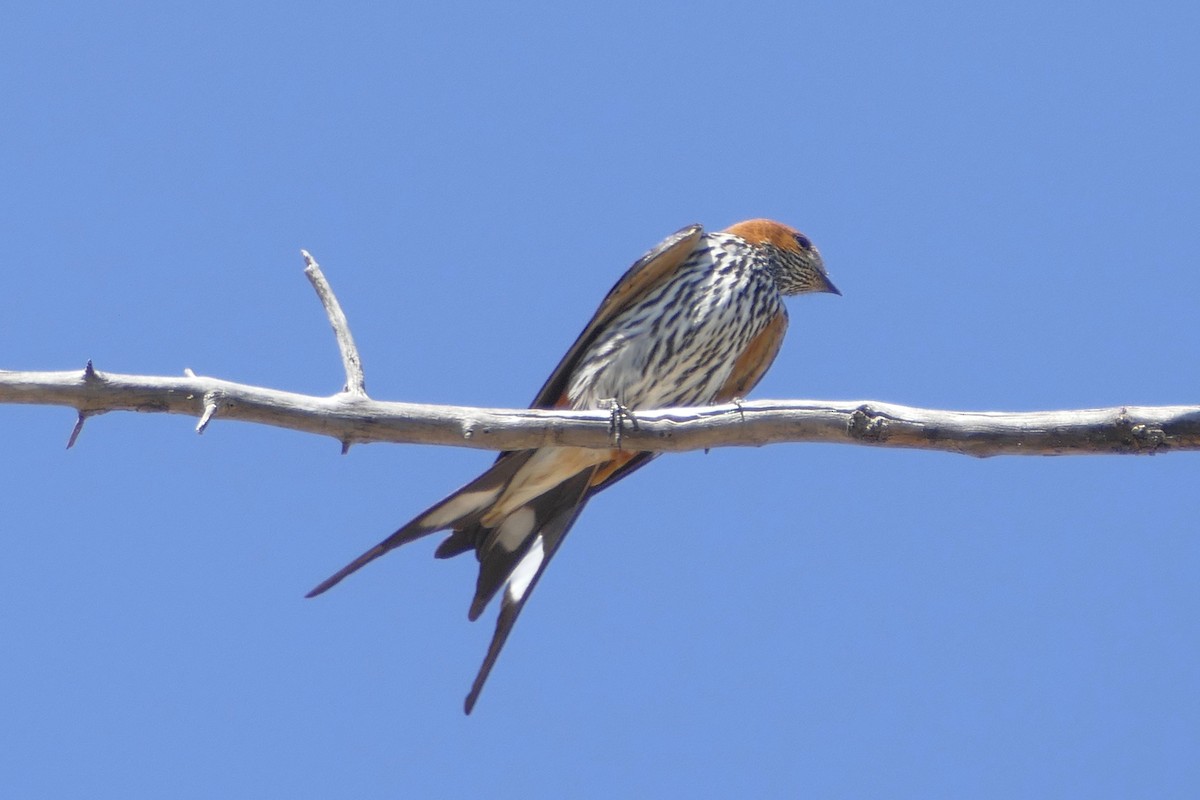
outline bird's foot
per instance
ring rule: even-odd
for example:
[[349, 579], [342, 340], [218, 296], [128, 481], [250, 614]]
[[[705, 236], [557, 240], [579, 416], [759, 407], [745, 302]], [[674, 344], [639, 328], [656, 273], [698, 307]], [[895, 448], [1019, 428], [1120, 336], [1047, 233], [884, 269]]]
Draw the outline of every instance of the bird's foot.
[[610, 411], [609, 431], [616, 449], [621, 450], [622, 434], [627, 421], [635, 432], [639, 427], [637, 419], [630, 409], [622, 405], [615, 399], [610, 399], [604, 403]]
[[743, 409], [744, 398], [740, 397], [734, 397], [729, 402], [735, 406], [740, 416], [741, 423], [745, 421], [744, 407]]

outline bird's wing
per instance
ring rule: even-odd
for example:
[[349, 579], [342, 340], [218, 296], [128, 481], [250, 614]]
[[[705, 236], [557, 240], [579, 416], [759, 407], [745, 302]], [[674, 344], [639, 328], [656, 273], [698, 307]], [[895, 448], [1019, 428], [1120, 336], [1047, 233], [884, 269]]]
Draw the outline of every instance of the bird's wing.
[[[693, 224], [680, 229], [649, 250], [634, 263], [610, 290], [591, 319], [555, 368], [532, 402], [530, 408], [567, 408], [570, 403], [565, 396], [566, 386], [578, 360], [606, 323], [639, 300], [674, 273], [694, 250], [705, 231], [700, 224]], [[595, 474], [587, 495], [589, 497], [622, 479], [657, 457], [657, 453], [644, 452], [635, 454], [607, 470], [602, 466]], [[438, 553], [439, 557], [447, 557], [468, 548], [464, 537], [458, 536], [444, 542]], [[500, 453], [498, 461], [509, 454]]]
[[693, 251], [704, 232], [701, 225], [695, 224], [681, 229], [664, 240], [637, 260], [618, 281], [606, 296], [590, 321], [556, 367], [531, 404], [532, 408], [552, 408], [565, 406], [563, 397], [571, 375], [583, 353], [594, 340], [601, 329], [616, 316], [642, 298], [674, 273]]

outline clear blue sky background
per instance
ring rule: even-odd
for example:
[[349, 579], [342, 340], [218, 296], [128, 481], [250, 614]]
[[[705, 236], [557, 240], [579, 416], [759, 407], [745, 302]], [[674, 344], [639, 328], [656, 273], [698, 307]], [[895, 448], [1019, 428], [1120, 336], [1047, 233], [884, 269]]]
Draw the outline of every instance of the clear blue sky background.
[[[844, 296], [795, 299], [789, 339], [757, 398], [875, 399], [945, 408], [1009, 410], [1200, 402], [1197, 235], [1200, 224], [1200, 12], [1194, 4], [638, 4], [580, 10], [549, 2], [506, 8], [454, 4], [30, 4], [5, 10], [0, 31], [1, 369], [98, 369], [149, 374], [197, 373], [318, 395], [336, 392], [343, 379], [332, 336], [300, 268], [301, 246], [321, 260], [353, 323], [375, 398], [509, 407], [525, 405], [615, 279], [644, 250], [682, 225], [775, 216], [813, 236]], [[187, 417], [123, 414], [92, 419], [74, 451], [62, 450], [75, 416], [66, 408], [0, 408], [0, 773], [11, 797], [1192, 797], [1200, 778], [1199, 456], [991, 459], [841, 446], [789, 445], [667, 457], [592, 503], [535, 595], [472, 718], [459, 709], [493, 626], [465, 621], [475, 562], [434, 562], [432, 539], [393, 554], [319, 600], [301, 599], [312, 584], [489, 463], [482, 451], [372, 444], [341, 457], [333, 440], [219, 420], [200, 438]]]

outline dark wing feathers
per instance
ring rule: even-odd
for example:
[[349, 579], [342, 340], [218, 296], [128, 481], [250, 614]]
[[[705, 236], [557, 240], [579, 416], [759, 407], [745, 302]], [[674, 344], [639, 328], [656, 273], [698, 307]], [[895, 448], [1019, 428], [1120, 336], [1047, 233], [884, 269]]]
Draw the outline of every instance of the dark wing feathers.
[[617, 282], [609, 292], [590, 321], [556, 367], [531, 404], [532, 408], [552, 408], [558, 405], [578, 360], [605, 324], [645, 295], [680, 266], [692, 252], [704, 232], [701, 225], [695, 224], [681, 229], [667, 238], [636, 261]]

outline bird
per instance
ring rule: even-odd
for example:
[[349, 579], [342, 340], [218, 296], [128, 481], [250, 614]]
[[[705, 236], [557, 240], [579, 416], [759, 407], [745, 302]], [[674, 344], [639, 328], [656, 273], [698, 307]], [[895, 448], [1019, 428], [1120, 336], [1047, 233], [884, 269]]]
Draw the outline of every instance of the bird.
[[[777, 356], [789, 321], [783, 297], [807, 293], [841, 294], [828, 277], [822, 257], [808, 236], [783, 223], [753, 218], [712, 233], [697, 223], [680, 229], [640, 257], [615, 284], [533, 400], [531, 409], [609, 409], [617, 426], [639, 410], [738, 402], [758, 383]], [[464, 713], [470, 714], [524, 605], [583, 508], [593, 496], [653, 460], [653, 452], [557, 446], [503, 452], [486, 472], [429, 508], [311, 590], [306, 597], [316, 597], [390, 550], [438, 531], [451, 531], [434, 553], [440, 559], [475, 551], [480, 570], [467, 617], [474, 622], [500, 590], [504, 589], [492, 640], [464, 703]]]

